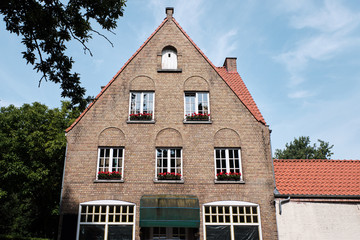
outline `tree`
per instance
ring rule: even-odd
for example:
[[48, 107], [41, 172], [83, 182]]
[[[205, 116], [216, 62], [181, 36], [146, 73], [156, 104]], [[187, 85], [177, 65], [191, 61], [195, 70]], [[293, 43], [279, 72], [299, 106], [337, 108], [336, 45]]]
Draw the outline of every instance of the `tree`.
[[23, 56], [27, 63], [34, 65], [34, 70], [42, 74], [39, 84], [39, 87], [43, 79], [51, 81], [60, 84], [62, 91], [61, 96], [70, 98], [73, 105], [80, 104], [85, 104], [83, 100], [85, 89], [81, 87], [79, 73], [71, 73], [73, 59], [65, 53], [67, 42], [73, 39], [79, 41], [82, 45], [85, 53], [88, 52], [92, 57], [92, 51], [85, 45], [91, 38], [95, 34], [102, 36], [112, 44], [105, 36], [92, 27], [94, 20], [105, 30], [110, 31], [118, 26], [116, 22], [119, 17], [123, 15], [126, 0], [71, 0], [67, 1], [55, 0], [2, 0], [0, 4], [0, 14], [2, 14], [6, 23], [6, 29], [10, 32], [22, 36], [22, 43], [25, 45], [26, 51], [22, 52]]
[[331, 150], [334, 145], [330, 146], [329, 142], [321, 141], [323, 140], [317, 139], [320, 144], [318, 148], [315, 144], [311, 146], [309, 137], [302, 136], [298, 138], [299, 139], [294, 138], [294, 142], [286, 143], [284, 150], [276, 149], [275, 152], [275, 158], [278, 159], [329, 159], [333, 153]]
[[57, 219], [66, 142], [64, 131], [79, 114], [79, 110], [69, 110], [70, 106], [70, 102], [63, 102], [61, 109], [50, 109], [46, 106], [39, 103], [25, 104], [19, 108], [12, 105], [0, 108], [0, 229], [0, 233], [17, 234], [24, 236], [52, 237], [55, 233], [57, 229]]

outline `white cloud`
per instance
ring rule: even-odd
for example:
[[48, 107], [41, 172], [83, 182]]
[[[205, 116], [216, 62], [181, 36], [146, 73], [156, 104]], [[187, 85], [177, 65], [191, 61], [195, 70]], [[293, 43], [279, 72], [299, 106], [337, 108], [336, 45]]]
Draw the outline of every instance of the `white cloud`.
[[17, 107], [20, 107], [22, 104], [18, 102], [10, 102], [6, 100], [2, 99], [0, 99], [0, 107], [8, 107], [9, 105], [13, 105]]
[[[360, 45], [359, 37], [354, 34], [354, 30], [360, 25], [360, 13], [356, 13], [342, 5], [339, 1], [331, 0], [324, 0], [322, 7], [315, 7], [314, 2], [302, 1], [293, 7], [293, 2], [283, 1], [283, 9], [291, 14], [290, 19], [290, 26], [300, 31], [296, 34], [302, 34], [301, 30], [307, 30], [302, 37], [287, 50], [274, 58], [284, 64], [290, 75], [289, 87], [295, 87], [307, 80], [302, 75], [307, 69], [310, 61], [315, 61], [319, 62], [329, 60], [335, 57], [340, 53], [351, 47]], [[294, 95], [299, 96], [307, 97], [309, 95], [303, 94]], [[289, 96], [295, 96], [291, 93]]]
[[304, 90], [300, 90], [298, 91], [292, 92], [288, 94], [288, 97], [291, 98], [295, 99], [298, 98], [304, 98], [309, 97], [314, 95], [314, 94], [308, 91]]
[[354, 13], [340, 4], [339, 1], [330, 0], [326, 0], [322, 9], [312, 9], [310, 12], [306, 11], [303, 12], [298, 15], [292, 17], [291, 22], [292, 26], [299, 29], [304, 28], [311, 28], [316, 29], [322, 32], [333, 32], [345, 28], [351, 28], [354, 24], [357, 25], [359, 20], [359, 14]]
[[234, 52], [237, 48], [237, 42], [235, 41], [237, 33], [237, 29], [231, 29], [227, 32], [222, 34], [216, 38], [214, 42], [215, 46], [211, 47], [211, 52], [208, 54], [211, 55], [213, 59], [221, 62], [216, 62], [215, 65], [218, 65], [223, 63], [220, 61], [224, 61], [226, 57], [235, 57]]

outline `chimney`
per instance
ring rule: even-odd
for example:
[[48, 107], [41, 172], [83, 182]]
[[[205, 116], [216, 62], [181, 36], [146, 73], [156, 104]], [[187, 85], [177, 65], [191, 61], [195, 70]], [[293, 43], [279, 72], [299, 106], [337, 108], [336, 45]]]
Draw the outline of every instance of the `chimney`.
[[166, 11], [166, 13], [168, 20], [171, 20], [173, 16], [174, 10], [174, 8], [172, 7], [167, 7], [165, 13]]
[[227, 57], [224, 62], [223, 66], [225, 67], [228, 72], [237, 72], [237, 68], [236, 59], [238, 58], [234, 57]]

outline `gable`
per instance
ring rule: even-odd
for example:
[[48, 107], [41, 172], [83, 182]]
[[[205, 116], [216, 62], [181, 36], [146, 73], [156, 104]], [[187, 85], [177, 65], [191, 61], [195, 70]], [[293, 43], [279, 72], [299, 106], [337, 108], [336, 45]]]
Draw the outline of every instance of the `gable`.
[[[114, 82], [126, 69], [131, 64], [136, 64], [142, 67], [145, 67], [141, 64], [146, 57], [148, 61], [152, 57], [142, 51], [150, 44], [156, 44], [156, 41], [150, 41], [156, 37], [159, 32], [163, 30], [167, 23], [170, 24], [174, 23], [186, 42], [189, 42], [196, 50], [201, 59], [206, 62], [213, 70], [226, 84], [232, 91], [255, 119], [259, 122], [265, 125], [266, 123], [252, 97], [241, 78], [239, 74], [235, 71], [228, 72], [225, 67], [215, 67], [212, 63], [192, 40], [181, 27], [174, 18], [168, 19], [167, 17], [160, 25], [122, 67], [96, 97], [83, 112], [65, 132], [69, 132], [85, 115], [103, 95], [110, 87]], [[166, 37], [172, 34], [177, 34], [179, 33], [173, 29], [175, 28], [169, 28], [171, 29], [159, 37]], [[169, 40], [168, 45], [174, 45], [180, 48], [184, 45], [179, 45], [174, 41]], [[157, 54], [157, 58], [161, 57], [163, 53], [161, 51]], [[142, 52], [142, 58], [136, 58]], [[161, 67], [161, 60], [158, 65]], [[181, 72], [181, 69], [175, 69]], [[200, 59], [193, 59], [195, 61]], [[182, 54], [186, 54], [184, 51]], [[181, 58], [181, 55], [177, 56]]]

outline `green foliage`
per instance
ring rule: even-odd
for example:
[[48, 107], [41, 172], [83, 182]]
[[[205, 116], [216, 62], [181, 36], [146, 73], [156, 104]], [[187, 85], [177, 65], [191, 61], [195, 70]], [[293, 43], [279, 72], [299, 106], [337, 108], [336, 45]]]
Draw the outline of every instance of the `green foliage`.
[[291, 144], [286, 143], [284, 150], [276, 149], [275, 152], [275, 158], [278, 159], [329, 159], [333, 153], [331, 151], [334, 145], [330, 146], [329, 142], [321, 141], [323, 140], [317, 139], [320, 144], [317, 148], [316, 144], [312, 145], [310, 143], [310, 138], [308, 137], [302, 136], [297, 139], [294, 137], [294, 141], [289, 143]]
[[1, 233], [12, 234], [23, 236], [31, 236], [48, 237], [54, 235], [57, 229], [57, 216], [56, 214], [59, 202], [64, 156], [66, 145], [66, 141], [64, 131], [79, 114], [78, 110], [70, 110], [70, 102], [63, 102], [61, 109], [50, 109], [46, 106], [36, 102], [31, 105], [25, 104], [19, 108], [12, 105], [0, 108], [0, 231]]
[[6, 28], [9, 32], [22, 36], [22, 42], [27, 50], [21, 53], [28, 64], [32, 64], [37, 72], [41, 72], [42, 76], [38, 85], [44, 79], [60, 84], [62, 91], [62, 97], [69, 97], [74, 105], [78, 104], [82, 106], [85, 89], [81, 87], [79, 74], [71, 72], [72, 66], [74, 62], [72, 58], [66, 54], [66, 43], [74, 39], [82, 44], [85, 53], [88, 52], [92, 55], [91, 50], [85, 45], [92, 37], [94, 33], [107, 39], [104, 35], [100, 33], [91, 26], [94, 20], [104, 29], [110, 31], [118, 26], [116, 22], [123, 14], [126, 0], [72, 0], [68, 1], [50, 0], [2, 0], [0, 4], [0, 12], [4, 17]]

